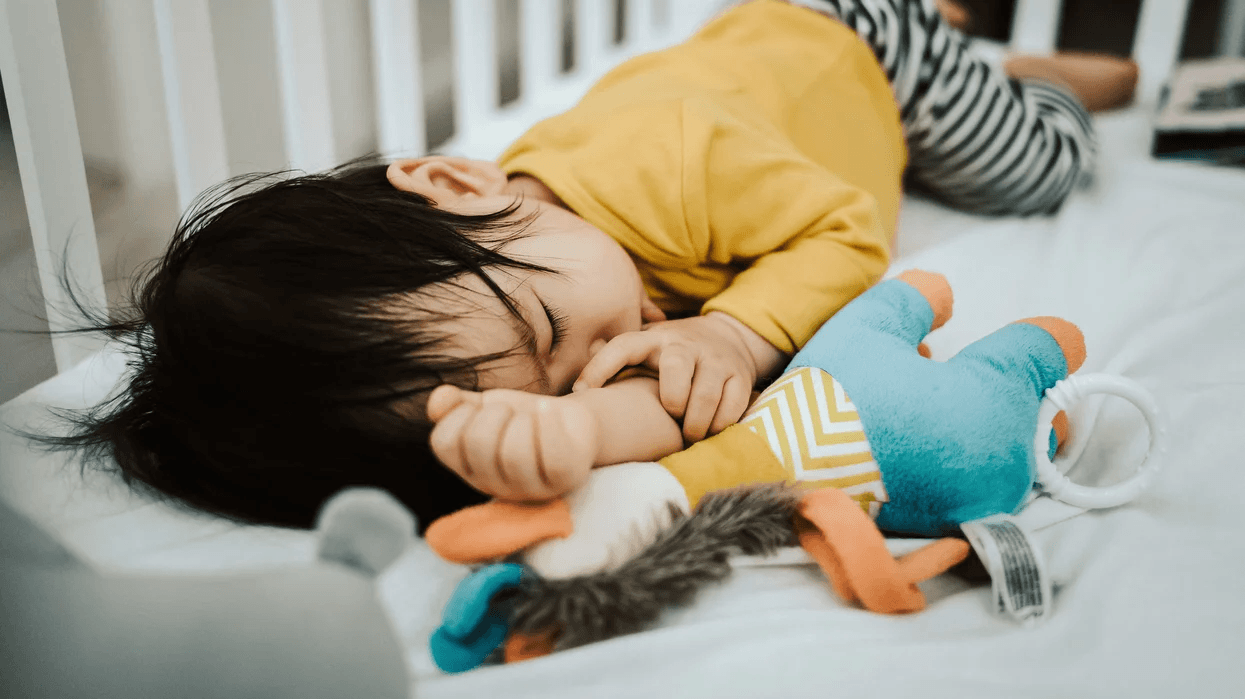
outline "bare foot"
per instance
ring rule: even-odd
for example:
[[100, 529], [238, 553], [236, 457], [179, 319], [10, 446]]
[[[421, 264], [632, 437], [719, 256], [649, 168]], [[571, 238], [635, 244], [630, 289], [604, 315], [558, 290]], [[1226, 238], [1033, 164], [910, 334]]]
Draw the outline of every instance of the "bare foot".
[[1137, 64], [1132, 60], [1108, 55], [1076, 52], [1059, 52], [1048, 56], [1020, 55], [1009, 57], [1004, 63], [1004, 71], [1013, 78], [1042, 80], [1060, 85], [1070, 90], [1091, 113], [1125, 106], [1132, 101], [1137, 84], [1138, 74]]
[[968, 9], [955, 0], [935, 0], [936, 6], [944, 21], [949, 25], [961, 31], [967, 31], [971, 24], [972, 20], [972, 16]]

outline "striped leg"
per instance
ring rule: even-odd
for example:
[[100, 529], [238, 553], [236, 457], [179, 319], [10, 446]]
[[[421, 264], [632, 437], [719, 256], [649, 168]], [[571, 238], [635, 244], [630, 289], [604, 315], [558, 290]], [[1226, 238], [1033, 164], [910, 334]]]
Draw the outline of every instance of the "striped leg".
[[910, 176], [915, 184], [956, 207], [980, 213], [1025, 215], [1053, 212], [1092, 169], [1096, 154], [1096, 141], [1088, 113], [1075, 97], [1059, 88], [1041, 82], [1014, 80], [970, 52], [965, 37], [944, 23], [931, 0], [797, 0], [802, 4], [834, 16], [849, 26], [871, 46], [893, 86], [910, 149]]

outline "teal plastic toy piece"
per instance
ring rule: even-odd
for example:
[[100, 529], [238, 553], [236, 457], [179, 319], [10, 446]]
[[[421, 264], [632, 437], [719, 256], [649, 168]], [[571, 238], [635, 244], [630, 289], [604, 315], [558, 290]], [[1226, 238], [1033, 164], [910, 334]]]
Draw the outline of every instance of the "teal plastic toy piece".
[[442, 624], [433, 633], [430, 639], [430, 648], [433, 659], [438, 668], [447, 673], [459, 673], [478, 667], [504, 642], [509, 630], [505, 615], [493, 606], [493, 597], [504, 590], [518, 586], [522, 579], [523, 567], [517, 564], [506, 563], [487, 566], [472, 573], [457, 586], [443, 613]]

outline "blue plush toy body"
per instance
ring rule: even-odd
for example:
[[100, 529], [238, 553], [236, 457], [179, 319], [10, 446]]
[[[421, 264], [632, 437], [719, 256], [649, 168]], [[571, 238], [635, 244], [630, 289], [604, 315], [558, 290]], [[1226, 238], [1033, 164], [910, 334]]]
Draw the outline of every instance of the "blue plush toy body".
[[918, 342], [951, 314], [951, 290], [942, 276], [909, 272], [906, 278], [888, 280], [865, 293], [829, 321], [793, 360], [788, 370], [802, 366], [820, 368], [841, 383], [854, 402], [890, 498], [876, 517], [880, 529], [926, 535], [954, 533], [960, 523], [1000, 512], [1014, 512], [1021, 506], [1035, 479], [1034, 439], [1040, 402], [1046, 390], [1075, 370], [1083, 359], [1083, 340], [1075, 326], [1056, 318], [1039, 318], [1013, 323], [968, 346], [946, 362], [934, 362], [917, 354]]
[[[662, 461], [684, 485], [692, 502], [711, 490], [755, 481], [796, 480], [806, 487], [831, 486], [845, 489], [874, 515], [881, 530], [929, 537], [956, 533], [961, 522], [1019, 509], [1033, 485], [1036, 471], [1033, 449], [1039, 406], [1045, 391], [1079, 367], [1084, 358], [1083, 336], [1073, 324], [1050, 316], [1017, 321], [974, 343], [946, 362], [933, 361], [920, 354], [920, 340], [951, 317], [952, 295], [944, 276], [911, 270], [871, 288], [828, 321], [790, 363], [786, 371], [737, 426]], [[767, 465], [747, 443], [764, 440], [772, 457]]]

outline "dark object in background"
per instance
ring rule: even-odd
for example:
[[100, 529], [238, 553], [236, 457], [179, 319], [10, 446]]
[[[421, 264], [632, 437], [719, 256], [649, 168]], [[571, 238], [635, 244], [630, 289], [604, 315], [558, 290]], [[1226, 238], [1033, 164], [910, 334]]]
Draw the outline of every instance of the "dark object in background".
[[[1055, 47], [1065, 50], [1100, 52], [1126, 57], [1131, 53], [1141, 7], [1141, 0], [1063, 0]], [[1225, 0], [1189, 0], [1189, 10], [1180, 55], [1181, 60], [1216, 56]], [[1014, 0], [957, 0], [972, 16], [967, 34], [1004, 43], [1009, 41], [1016, 8]]]
[[1141, 10], [1141, 0], [1065, 0], [1058, 30], [1056, 47], [1063, 50], [1098, 52], [1124, 57], [1130, 56]]
[[1005, 43], [1010, 39], [1011, 28], [1013, 21], [1015, 6], [1014, 0], [956, 0], [969, 11], [971, 18], [966, 33], [970, 35]]
[[1183, 62], [1175, 68], [1161, 98], [1159, 112], [1156, 118], [1152, 154], [1157, 158], [1196, 161], [1222, 165], [1245, 167], [1245, 58], [1223, 58]]

